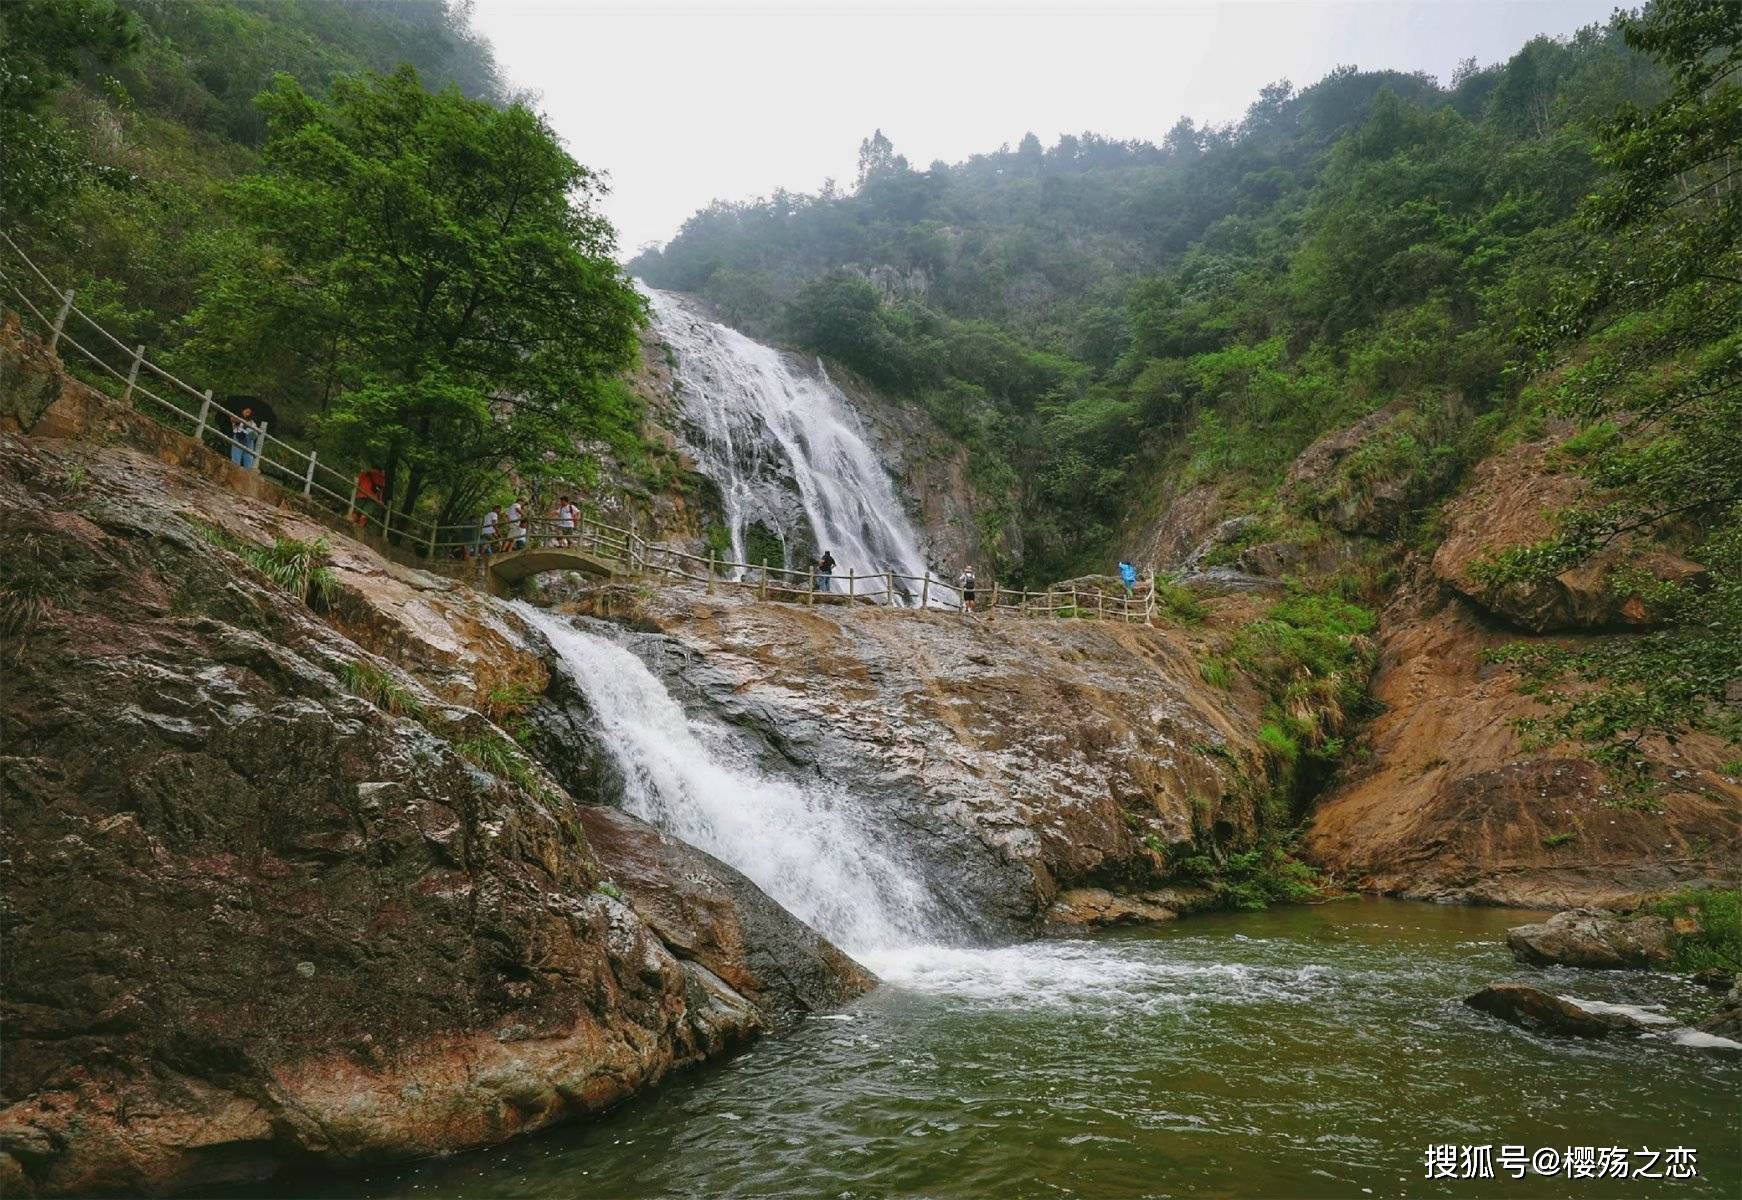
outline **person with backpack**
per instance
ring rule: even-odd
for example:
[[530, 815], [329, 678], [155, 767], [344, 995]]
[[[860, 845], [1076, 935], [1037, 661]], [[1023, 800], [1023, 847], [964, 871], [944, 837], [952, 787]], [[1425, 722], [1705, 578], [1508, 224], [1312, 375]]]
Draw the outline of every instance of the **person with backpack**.
[[1122, 560], [1118, 563], [1118, 570], [1124, 589], [1126, 599], [1131, 600], [1137, 580], [1137, 572], [1135, 566], [1128, 561]]
[[569, 547], [573, 545], [573, 537], [579, 516], [578, 509], [571, 501], [569, 495], [562, 495], [553, 514], [556, 527], [557, 537], [553, 544], [560, 547]]
[[815, 590], [826, 592], [832, 591], [832, 582], [831, 577], [836, 564], [832, 554], [825, 549], [817, 562], [817, 585]]
[[966, 613], [971, 614], [975, 613], [976, 593], [976, 578], [972, 564], [968, 564], [958, 578], [957, 584], [961, 594], [963, 609]]

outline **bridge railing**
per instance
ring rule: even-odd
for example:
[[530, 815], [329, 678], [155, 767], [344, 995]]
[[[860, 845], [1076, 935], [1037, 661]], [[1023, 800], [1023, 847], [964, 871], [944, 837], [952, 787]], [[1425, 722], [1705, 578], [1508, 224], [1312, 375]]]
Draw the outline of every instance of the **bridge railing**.
[[[0, 230], [0, 296], [34, 318], [50, 352], [66, 360], [62, 347], [71, 347], [95, 374], [96, 385], [130, 409], [141, 407], [161, 423], [204, 444], [215, 439], [242, 469], [260, 473], [329, 511], [343, 514], [357, 536], [398, 542], [430, 560], [483, 558], [530, 549], [575, 548], [630, 576], [651, 576], [756, 591], [762, 598], [831, 603], [867, 602], [912, 609], [962, 610], [966, 606], [955, 585], [929, 573], [917, 576], [892, 570], [861, 572], [853, 566], [824, 578], [813, 570], [735, 561], [695, 554], [646, 540], [638, 532], [585, 514], [572, 523], [527, 515], [515, 526], [503, 517], [487, 542], [482, 520], [442, 525], [391, 509], [361, 491], [361, 477], [321, 460], [317, 449], [297, 447], [261, 422], [248, 427], [239, 413], [147, 357], [144, 344], [128, 346], [77, 305], [75, 291], [59, 289], [10, 236]], [[981, 610], [1051, 618], [1080, 617], [1128, 621], [1152, 621], [1156, 613], [1153, 577], [1148, 588], [1120, 596], [1060, 587], [1037, 592], [1008, 589], [991, 580], [978, 585]]]
[[98, 387], [128, 407], [143, 410], [161, 423], [206, 445], [215, 440], [242, 469], [258, 472], [323, 507], [344, 514], [360, 534], [370, 534], [390, 543], [395, 538], [411, 549], [433, 556], [440, 547], [458, 539], [465, 526], [442, 526], [383, 505], [360, 492], [358, 476], [321, 460], [317, 449], [297, 447], [261, 421], [246, 427], [239, 412], [214, 398], [213, 388], [200, 389], [148, 358], [144, 344], [128, 346], [77, 304], [74, 289], [60, 290], [11, 237], [0, 230], [0, 296], [34, 319], [49, 351], [66, 360], [65, 346], [75, 351]]

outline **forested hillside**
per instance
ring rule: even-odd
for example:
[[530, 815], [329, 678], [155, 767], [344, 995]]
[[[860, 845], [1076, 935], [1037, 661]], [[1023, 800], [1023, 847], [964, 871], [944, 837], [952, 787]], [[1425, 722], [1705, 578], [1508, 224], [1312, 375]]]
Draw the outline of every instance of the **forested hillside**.
[[666, 248], [637, 257], [630, 269], [659, 286], [703, 294], [735, 321], [837, 359], [888, 389], [913, 396], [973, 446], [981, 482], [1012, 500], [984, 520], [1023, 526], [1024, 576], [1053, 579], [1133, 551], [1116, 534], [1167, 491], [1212, 479], [1236, 484], [1256, 506], [1311, 437], [1396, 401], [1409, 406], [1379, 467], [1418, 475], [1424, 495], [1472, 451], [1473, 418], [1502, 410], [1523, 382], [1506, 370], [1519, 317], [1544, 295], [1545, 273], [1566, 262], [1576, 204], [1600, 180], [1599, 131], [1624, 103], [1654, 104], [1666, 90], [1664, 73], [1612, 28], [1589, 28], [1567, 41], [1539, 37], [1503, 65], [1462, 68], [1446, 86], [1424, 76], [1342, 68], [1300, 91], [1283, 81], [1265, 89], [1236, 126], [1203, 128], [1184, 117], [1154, 144], [1072, 135], [1045, 149], [1034, 136], [963, 163], [915, 169], [878, 133], [865, 142], [855, 189], [714, 206], [696, 214]]
[[18, 0], [1, 6], [0, 225], [110, 332], [172, 370], [271, 415], [272, 431], [319, 447], [339, 468], [383, 467], [393, 507], [449, 523], [474, 519], [480, 506], [510, 487], [509, 475], [574, 482], [593, 468], [582, 443], [609, 444], [632, 462], [640, 455], [636, 404], [622, 377], [634, 358], [642, 305], [614, 260], [615, 231], [594, 209], [601, 181], [572, 157], [534, 107], [506, 95], [488, 47], [468, 29], [469, 4], [451, 0]]
[[[1404, 550], [1438, 545], [1440, 508], [1476, 464], [1521, 441], [1550, 446], [1549, 470], [1568, 476], [1572, 502], [1553, 512], [1550, 536], [1473, 564], [1470, 588], [1517, 597], [1577, 569], [1593, 573], [1645, 635], [1506, 651], [1548, 714], [1525, 723], [1535, 739], [1578, 739], [1611, 768], [1645, 774], [1641, 739], [1700, 726], [1742, 742], [1733, 682], [1742, 674], [1742, 401], [1742, 7], [1724, 0], [1665, 0], [1565, 39], [1538, 37], [1501, 65], [1464, 64], [1450, 81], [1343, 67], [1299, 92], [1283, 81], [1264, 89], [1237, 125], [1203, 129], [1182, 118], [1157, 143], [1114, 143], [1087, 134], [915, 170], [880, 133], [864, 141], [854, 189], [709, 207], [630, 268], [656, 285], [701, 293], [734, 320], [840, 362], [931, 414], [971, 448], [987, 533], [1016, 526], [1022, 557], [999, 568], [1037, 582], [1107, 567], [1173, 507], [1245, 519], [1226, 555], [1258, 541], [1310, 557], [1316, 541], [1353, 566], [1306, 586], [1381, 601]], [[1692, 558], [1668, 579], [1650, 556], [1665, 545]], [[1293, 627], [1280, 617], [1269, 635], [1285, 658]], [[1293, 689], [1312, 689], [1313, 658], [1302, 655]]]

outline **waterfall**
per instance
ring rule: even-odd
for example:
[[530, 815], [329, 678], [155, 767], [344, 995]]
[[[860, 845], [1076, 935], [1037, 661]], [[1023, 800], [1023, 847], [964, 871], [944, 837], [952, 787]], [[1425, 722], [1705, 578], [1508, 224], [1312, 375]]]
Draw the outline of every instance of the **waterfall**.
[[745, 531], [758, 522], [783, 541], [785, 566], [800, 566], [811, 554], [829, 550], [836, 563], [836, 573], [925, 575], [927, 566], [917, 535], [845, 397], [820, 370], [815, 378], [793, 371], [782, 353], [702, 316], [673, 295], [646, 288], [659, 336], [673, 349], [685, 422], [684, 438], [702, 473], [719, 484], [735, 562], [749, 562]]
[[849, 952], [874, 966], [879, 956], [936, 941], [949, 922], [921, 874], [865, 818], [845, 791], [823, 780], [801, 784], [763, 770], [735, 731], [721, 722], [690, 716], [637, 655], [615, 642], [521, 601], [515, 611], [545, 634], [567, 672], [582, 691], [600, 725], [604, 743], [626, 780], [623, 808], [664, 831], [719, 858], [745, 874], [779, 904]]

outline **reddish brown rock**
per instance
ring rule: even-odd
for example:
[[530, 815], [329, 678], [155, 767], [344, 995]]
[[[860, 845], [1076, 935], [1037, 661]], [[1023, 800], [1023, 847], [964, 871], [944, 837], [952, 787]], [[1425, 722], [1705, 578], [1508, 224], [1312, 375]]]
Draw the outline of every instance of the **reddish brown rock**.
[[1612, 587], [1612, 571], [1623, 562], [1663, 580], [1687, 581], [1703, 574], [1702, 567], [1664, 548], [1620, 544], [1549, 580], [1493, 586], [1481, 579], [1477, 566], [1502, 550], [1537, 543], [1554, 533], [1553, 514], [1571, 505], [1579, 493], [1580, 481], [1555, 467], [1550, 457], [1551, 442], [1520, 444], [1479, 464], [1469, 487], [1445, 509], [1446, 536], [1433, 557], [1433, 572], [1447, 587], [1519, 628], [1536, 633], [1625, 629], [1648, 624], [1651, 617], [1638, 597]]
[[1658, 813], [1616, 806], [1621, 794], [1597, 766], [1567, 750], [1529, 751], [1511, 723], [1538, 710], [1505, 669], [1483, 663], [1482, 651], [1514, 639], [1486, 628], [1460, 601], [1433, 608], [1406, 591], [1384, 612], [1374, 693], [1382, 709], [1367, 730], [1365, 763], [1347, 770], [1318, 802], [1305, 841], [1311, 856], [1347, 886], [1413, 897], [1557, 908], [1585, 905], [1629, 907], [1645, 894], [1689, 885], [1735, 885], [1742, 867], [1742, 790], [1720, 770], [1734, 752], [1703, 734], [1646, 746], [1668, 783]]
[[[263, 1176], [287, 1161], [372, 1162], [478, 1147], [613, 1103], [684, 1065], [726, 1052], [765, 1026], [765, 1012], [697, 957], [674, 952], [628, 902], [617, 899], [566, 794], [532, 762], [513, 780], [481, 770], [458, 751], [470, 739], [505, 737], [473, 709], [456, 706], [348, 638], [215, 542], [193, 518], [217, 515], [237, 534], [293, 527], [209, 488], [199, 476], [126, 449], [11, 439], [0, 443], [0, 605], [6, 619], [0, 716], [4, 941], [5, 1054], [0, 1060], [0, 1190], [8, 1195], [161, 1192]], [[389, 675], [417, 707], [397, 716], [345, 690], [345, 669], [357, 663]], [[759, 953], [760, 916], [719, 911], [712, 920], [739, 935], [707, 959], [730, 973]], [[343, 566], [439, 599], [447, 591], [361, 561], [345, 546]], [[399, 645], [437, 685], [467, 676], [435, 669], [421, 629]], [[836, 955], [801, 969], [843, 971], [842, 995], [864, 980]], [[764, 999], [779, 993], [752, 969]]]

